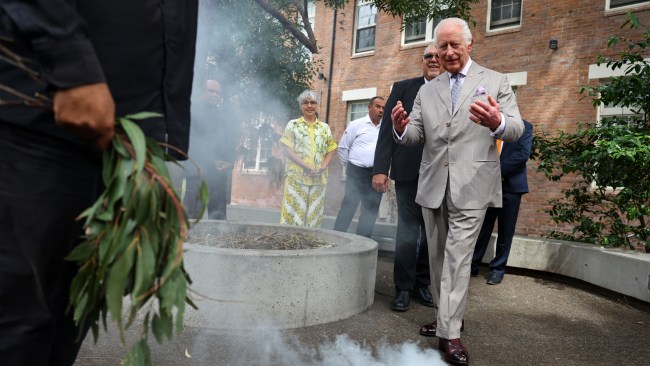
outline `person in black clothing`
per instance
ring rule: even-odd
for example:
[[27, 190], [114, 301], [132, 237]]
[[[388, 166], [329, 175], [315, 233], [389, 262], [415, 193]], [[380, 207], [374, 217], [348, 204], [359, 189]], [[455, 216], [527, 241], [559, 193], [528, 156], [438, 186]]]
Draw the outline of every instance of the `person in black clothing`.
[[[423, 305], [433, 307], [433, 299], [428, 287], [431, 282], [430, 277], [427, 242], [421, 208], [415, 201], [417, 190], [420, 163], [423, 149], [423, 145], [411, 147], [395, 144], [390, 113], [385, 113], [383, 119], [375, 153], [372, 184], [374, 189], [380, 192], [386, 192], [388, 188], [388, 173], [395, 182], [398, 212], [394, 268], [394, 280], [396, 293], [391, 303], [391, 309], [398, 311], [405, 311], [409, 309], [411, 293], [415, 292]], [[410, 114], [415, 99], [420, 87], [437, 76], [441, 72], [435, 45], [431, 44], [424, 51], [421, 63], [423, 76], [396, 82], [393, 86], [385, 107], [386, 111], [392, 111], [398, 101], [402, 101], [405, 111]]]
[[[228, 103], [224, 103], [224, 92], [222, 84], [216, 80], [206, 80], [201, 98], [192, 105], [192, 115], [191, 146], [189, 155], [200, 167], [208, 188], [209, 195], [208, 210], [208, 219], [225, 220], [227, 204], [230, 200], [230, 187], [233, 167], [236, 157], [236, 150], [239, 139], [239, 132], [238, 117]], [[186, 177], [187, 185], [187, 190], [184, 201], [189, 217], [194, 218], [198, 216], [200, 205], [199, 189], [200, 185], [200, 177], [194, 173], [195, 169], [191, 164], [186, 164], [186, 173], [191, 173]]]
[[[114, 132], [114, 117], [145, 111], [162, 113], [163, 117], [144, 120], [139, 124], [148, 136], [188, 151], [190, 102], [196, 31], [197, 1], [141, 0], [84, 1], [62, 0], [2, 0], [0, 4], [0, 37], [11, 52], [35, 62], [27, 64], [39, 72], [39, 82], [11, 64], [0, 61], [0, 82], [30, 96], [40, 93], [53, 99], [53, 110], [15, 104], [0, 106], [0, 362], [4, 365], [73, 365], [85, 332], [75, 328], [71, 312], [67, 312], [70, 282], [77, 270], [76, 265], [63, 259], [80, 241], [82, 223], [74, 219], [98, 197], [101, 167], [101, 151], [110, 145]], [[7, 101], [16, 98], [6, 93], [0, 93], [0, 99]]]
[[490, 271], [486, 283], [492, 285], [497, 285], [501, 283], [506, 271], [506, 267], [515, 231], [522, 195], [528, 193], [528, 187], [526, 163], [530, 156], [532, 148], [533, 126], [530, 122], [523, 120], [525, 129], [523, 135], [515, 142], [504, 142], [498, 141], [502, 184], [502, 208], [488, 207], [474, 250], [471, 267], [471, 276], [477, 276], [482, 259], [485, 254], [491, 237], [495, 222], [498, 217], [498, 237], [496, 243], [495, 257], [490, 261], [489, 266]]

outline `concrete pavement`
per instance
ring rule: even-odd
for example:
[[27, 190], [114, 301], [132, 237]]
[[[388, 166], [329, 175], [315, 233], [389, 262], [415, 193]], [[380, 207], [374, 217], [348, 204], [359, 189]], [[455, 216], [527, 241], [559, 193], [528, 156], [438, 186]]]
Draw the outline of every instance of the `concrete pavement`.
[[[462, 340], [469, 352], [471, 365], [644, 365], [650, 364], [650, 315], [648, 303], [637, 303], [641, 309], [625, 304], [625, 298], [611, 293], [605, 297], [578, 283], [564, 283], [553, 276], [521, 271], [507, 274], [501, 285], [485, 285], [486, 268], [482, 268], [480, 276], [471, 278], [465, 329]], [[317, 365], [390, 366], [445, 365], [437, 350], [437, 338], [426, 338], [418, 335], [419, 326], [434, 319], [434, 309], [425, 307], [414, 301], [408, 311], [399, 313], [391, 310], [389, 305], [393, 295], [392, 278], [392, 254], [379, 252], [374, 305], [367, 311], [343, 321], [278, 332], [263, 326], [253, 331], [230, 331], [195, 328], [186, 328], [182, 335], [160, 346], [151, 338], [153, 365]], [[109, 328], [110, 334], [101, 333], [97, 344], [93, 345], [91, 335], [86, 339], [75, 365], [80, 366], [103, 365], [118, 365], [127, 352], [117, 341], [115, 328]]]

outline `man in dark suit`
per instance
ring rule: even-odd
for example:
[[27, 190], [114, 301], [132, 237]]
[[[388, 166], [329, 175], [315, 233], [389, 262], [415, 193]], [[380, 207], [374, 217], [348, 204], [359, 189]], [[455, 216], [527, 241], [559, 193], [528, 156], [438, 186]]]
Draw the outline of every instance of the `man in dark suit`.
[[[424, 145], [410, 147], [399, 145], [393, 139], [390, 113], [386, 113], [379, 133], [373, 171], [373, 188], [380, 192], [386, 192], [388, 188], [388, 175], [390, 167], [390, 178], [394, 180], [397, 198], [398, 214], [394, 268], [394, 280], [396, 293], [391, 303], [391, 309], [398, 311], [405, 311], [409, 309], [411, 292], [415, 292], [423, 305], [433, 306], [433, 299], [429, 290], [430, 278], [427, 242], [421, 208], [415, 201], [420, 163]], [[406, 110], [409, 114], [416, 96], [421, 86], [436, 77], [441, 72], [435, 47], [432, 43], [424, 51], [421, 63], [423, 76], [395, 82], [385, 108], [390, 112], [399, 99]]]
[[471, 276], [477, 276], [479, 271], [479, 266], [487, 248], [495, 222], [498, 217], [498, 237], [496, 245], [496, 255], [489, 265], [490, 272], [486, 284], [496, 285], [502, 282], [505, 272], [508, 258], [514, 234], [522, 195], [528, 192], [528, 187], [526, 169], [526, 163], [530, 156], [532, 145], [532, 137], [533, 125], [524, 119], [525, 131], [518, 141], [507, 143], [503, 142], [500, 151], [500, 161], [502, 184], [502, 193], [503, 201], [502, 208], [490, 207], [488, 209], [477, 240], [471, 266]]
[[210, 79], [205, 81], [203, 93], [192, 102], [192, 125], [190, 137], [192, 142], [189, 151], [189, 156], [200, 166], [203, 177], [196, 174], [196, 169], [192, 163], [185, 163], [186, 183], [186, 191], [184, 199], [184, 205], [190, 218], [197, 218], [201, 207], [200, 192], [201, 178], [205, 179], [208, 189], [209, 197], [208, 208], [208, 218], [216, 220], [226, 220], [226, 204], [230, 202], [230, 186], [233, 167], [237, 156], [236, 152], [239, 139], [239, 126], [237, 113], [223, 97], [225, 94], [224, 85], [217, 80]]

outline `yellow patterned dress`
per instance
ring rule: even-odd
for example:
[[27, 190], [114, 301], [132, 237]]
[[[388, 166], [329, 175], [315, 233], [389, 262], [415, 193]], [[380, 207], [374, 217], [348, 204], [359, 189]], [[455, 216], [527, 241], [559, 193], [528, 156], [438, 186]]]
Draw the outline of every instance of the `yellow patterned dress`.
[[[307, 171], [290, 159], [287, 159], [285, 184], [280, 223], [284, 224], [317, 227], [321, 227], [324, 206], [325, 192], [327, 180], [327, 169], [318, 177], [309, 176]], [[305, 162], [313, 168], [319, 168], [322, 164], [326, 155], [338, 147], [334, 140], [329, 126], [317, 119], [314, 123], [310, 124], [302, 117], [289, 122], [280, 141], [295, 152]]]

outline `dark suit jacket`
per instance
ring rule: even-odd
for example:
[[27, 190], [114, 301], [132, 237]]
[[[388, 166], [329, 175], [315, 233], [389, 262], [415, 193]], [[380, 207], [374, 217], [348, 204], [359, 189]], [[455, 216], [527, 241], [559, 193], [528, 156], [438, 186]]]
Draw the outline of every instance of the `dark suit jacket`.
[[500, 160], [502, 183], [502, 191], [513, 193], [526, 193], [529, 191], [527, 182], [526, 163], [530, 156], [532, 145], [532, 137], [533, 127], [530, 122], [523, 120], [525, 129], [523, 134], [516, 142], [504, 142], [502, 148], [500, 156]]
[[421, 157], [422, 157], [423, 145], [415, 146], [405, 146], [397, 144], [394, 140], [391, 117], [391, 111], [396, 106], [397, 101], [401, 101], [407, 114], [411, 112], [415, 98], [420, 88], [424, 83], [424, 77], [420, 76], [415, 78], [399, 81], [394, 84], [389, 97], [385, 105], [385, 112], [383, 116], [378, 138], [373, 169], [373, 175], [378, 174], [388, 174], [390, 169], [390, 178], [397, 181], [412, 181], [418, 179]]

